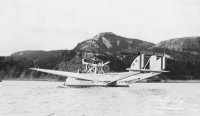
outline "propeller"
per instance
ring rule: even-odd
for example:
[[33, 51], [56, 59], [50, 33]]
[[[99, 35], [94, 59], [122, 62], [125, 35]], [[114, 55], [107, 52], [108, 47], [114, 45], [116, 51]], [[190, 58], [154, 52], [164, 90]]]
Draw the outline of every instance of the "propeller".
[[110, 61], [104, 63], [103, 62], [100, 64], [98, 64], [98, 66], [102, 66], [102, 67], [110, 63]]

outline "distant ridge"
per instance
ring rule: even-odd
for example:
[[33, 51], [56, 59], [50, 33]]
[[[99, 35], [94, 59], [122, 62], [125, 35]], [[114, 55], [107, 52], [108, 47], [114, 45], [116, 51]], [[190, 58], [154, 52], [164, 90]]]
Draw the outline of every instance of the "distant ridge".
[[[177, 60], [187, 60], [200, 61], [200, 36], [186, 37], [170, 39], [165, 41], [162, 41], [156, 45], [150, 42], [143, 41], [138, 39], [122, 37], [115, 34], [111, 32], [106, 32], [98, 34], [92, 38], [79, 43], [77, 45], [73, 50], [75, 51], [79, 51], [97, 53], [103, 53], [114, 54], [122, 50], [146, 51], [150, 51], [158, 53], [164, 53], [164, 52], [169, 55], [173, 58]], [[10, 56], [12, 57], [17, 60], [17, 59], [26, 58], [30, 60], [41, 58], [46, 59], [44, 58], [55, 56], [62, 56], [64, 59], [66, 53], [70, 51], [68, 50], [62, 50], [44, 51], [40, 50], [36, 51], [32, 51], [30, 50], [28, 51], [23, 51], [14, 53]]]
[[190, 37], [176, 38], [164, 41], [162, 41], [159, 43], [151, 47], [152, 48], [165, 48], [167, 49], [176, 51], [181, 52], [187, 52], [191, 53], [195, 55], [200, 55], [200, 37], [198, 36], [193, 36], [195, 37]]
[[12, 54], [11, 55], [10, 57], [14, 58], [16, 60], [23, 58], [26, 58], [30, 60], [41, 58], [43, 58], [53, 56], [61, 56], [63, 51], [66, 51], [64, 50], [55, 50], [49, 51], [37, 50], [35, 51], [29, 50], [25, 51], [16, 52]]

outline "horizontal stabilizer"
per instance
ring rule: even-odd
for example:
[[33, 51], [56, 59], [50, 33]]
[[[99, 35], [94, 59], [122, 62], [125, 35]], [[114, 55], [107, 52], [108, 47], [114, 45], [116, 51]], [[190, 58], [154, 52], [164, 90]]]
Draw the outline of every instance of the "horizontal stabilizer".
[[170, 71], [158, 70], [145, 69], [134, 70], [134, 69], [127, 68], [127, 70], [135, 71], [146, 72], [156, 72], [160, 73], [164, 72], [168, 72]]

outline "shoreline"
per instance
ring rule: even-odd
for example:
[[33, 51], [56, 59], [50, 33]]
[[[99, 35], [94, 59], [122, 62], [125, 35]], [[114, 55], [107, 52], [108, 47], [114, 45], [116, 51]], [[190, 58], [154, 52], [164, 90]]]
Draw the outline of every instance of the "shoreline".
[[169, 80], [165, 83], [200, 83], [200, 80]]
[[[2, 79], [2, 83], [4, 81], [39, 81], [54, 82], [65, 82], [65, 80], [50, 79], [24, 79], [26, 78], [20, 79], [12, 78], [8, 78], [6, 79]], [[138, 83], [200, 83], [200, 80], [166, 80], [168, 81], [163, 80], [160, 82], [135, 82]]]
[[60, 81], [56, 79], [20, 79], [10, 78], [8, 79], [2, 79], [2, 83], [4, 81], [39, 81], [52, 82], [64, 82], [66, 81], [61, 81], [60, 79]]

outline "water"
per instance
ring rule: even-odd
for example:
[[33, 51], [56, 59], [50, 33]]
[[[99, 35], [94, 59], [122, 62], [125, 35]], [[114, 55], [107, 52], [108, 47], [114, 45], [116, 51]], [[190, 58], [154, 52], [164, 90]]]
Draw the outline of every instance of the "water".
[[196, 83], [136, 83], [132, 84], [129, 88], [119, 88], [121, 87], [113, 88], [100, 87], [80, 88], [64, 88], [58, 87], [64, 84], [61, 82], [50, 82], [28, 81], [3, 81], [0, 85], [0, 116], [66, 116], [110, 116], [114, 115], [123, 116], [131, 116], [135, 115], [139, 116], [156, 115], [162, 116], [175, 115], [193, 115], [200, 116], [200, 84]]

